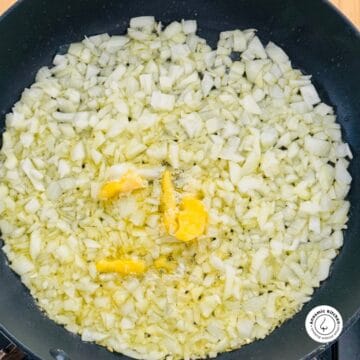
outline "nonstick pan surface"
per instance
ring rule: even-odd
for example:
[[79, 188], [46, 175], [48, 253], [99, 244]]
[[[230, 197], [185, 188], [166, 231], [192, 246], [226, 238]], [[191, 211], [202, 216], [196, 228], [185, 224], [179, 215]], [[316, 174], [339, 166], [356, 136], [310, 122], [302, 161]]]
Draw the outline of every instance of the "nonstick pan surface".
[[[343, 248], [334, 263], [330, 276], [315, 293], [311, 301], [304, 306], [303, 310], [263, 340], [255, 342], [236, 351], [219, 355], [217, 359], [272, 360], [294, 360], [313, 357], [323, 349], [309, 338], [305, 331], [304, 320], [309, 310], [319, 304], [331, 305], [339, 310], [347, 327], [356, 319], [360, 305], [360, 120], [360, 37], [357, 31], [325, 1], [317, 0], [209, 0], [183, 0], [177, 1], [155, 0], [150, 1], [140, 0], [127, 1], [119, 0], [20, 0], [17, 5], [0, 18], [0, 117], [2, 129], [4, 125], [4, 116], [18, 99], [23, 89], [32, 83], [36, 72], [41, 66], [49, 65], [56, 52], [66, 50], [66, 44], [81, 40], [83, 36], [106, 32], [120, 34], [125, 32], [129, 19], [134, 16], [153, 15], [164, 23], [182, 19], [197, 19], [200, 34], [215, 46], [218, 32], [238, 28], [256, 28], [263, 42], [271, 40], [283, 47], [293, 61], [293, 65], [311, 75], [324, 101], [335, 107], [342, 128], [345, 141], [349, 142], [354, 155], [350, 170], [353, 177], [352, 189], [349, 196], [351, 203], [350, 218]], [[100, 360], [125, 359], [122, 355], [110, 352], [99, 346], [81, 341], [80, 337], [72, 334], [43, 315], [28, 292], [19, 279], [7, 266], [4, 254], [0, 251], [0, 329], [32, 356], [44, 359]]]

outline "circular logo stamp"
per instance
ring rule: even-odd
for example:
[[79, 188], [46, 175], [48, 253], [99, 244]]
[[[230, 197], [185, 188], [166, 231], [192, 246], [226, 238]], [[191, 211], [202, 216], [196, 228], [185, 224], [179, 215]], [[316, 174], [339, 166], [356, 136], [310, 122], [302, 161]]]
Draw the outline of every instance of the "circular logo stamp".
[[341, 314], [334, 308], [330, 306], [326, 305], [321, 305], [312, 309], [308, 314], [305, 321], [305, 327], [308, 334], [314, 341], [321, 343], [325, 343], [330, 342], [338, 338], [343, 328], [343, 323]]

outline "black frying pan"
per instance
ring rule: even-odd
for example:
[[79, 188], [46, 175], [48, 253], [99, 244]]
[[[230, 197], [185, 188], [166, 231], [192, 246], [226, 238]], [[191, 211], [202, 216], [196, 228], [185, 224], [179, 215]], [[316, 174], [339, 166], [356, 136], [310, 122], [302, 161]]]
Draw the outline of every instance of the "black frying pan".
[[[107, 32], [114, 34], [125, 32], [129, 19], [134, 16], [151, 15], [166, 23], [176, 19], [197, 19], [201, 34], [214, 46], [219, 31], [237, 28], [256, 28], [262, 41], [272, 40], [283, 47], [293, 61], [294, 66], [312, 75], [323, 100], [335, 107], [345, 140], [350, 143], [354, 156], [350, 170], [354, 179], [349, 197], [352, 207], [343, 249], [333, 265], [331, 275], [316, 292], [311, 301], [305, 305], [302, 311], [263, 340], [254, 343], [234, 352], [219, 355], [218, 360], [232, 359], [257, 360], [261, 359], [288, 360], [310, 358], [321, 352], [322, 348], [308, 337], [305, 331], [304, 322], [307, 312], [316, 305], [327, 304], [335, 307], [341, 312], [347, 329], [359, 315], [360, 301], [360, 162], [359, 156], [360, 148], [360, 37], [357, 31], [325, 1], [317, 0], [183, 0], [179, 1], [153, 0], [57, 0], [22, 0], [0, 19], [0, 117], [3, 128], [4, 116], [18, 99], [23, 89], [33, 82], [35, 73], [40, 67], [51, 63], [51, 58], [68, 43], [81, 40], [86, 35]], [[45, 317], [36, 306], [28, 291], [21, 283], [18, 277], [7, 267], [4, 255], [0, 251], [0, 329], [32, 356], [44, 359], [79, 359], [83, 360], [100, 359], [126, 359], [121, 355], [108, 352], [105, 348], [81, 341], [80, 337], [71, 334]]]

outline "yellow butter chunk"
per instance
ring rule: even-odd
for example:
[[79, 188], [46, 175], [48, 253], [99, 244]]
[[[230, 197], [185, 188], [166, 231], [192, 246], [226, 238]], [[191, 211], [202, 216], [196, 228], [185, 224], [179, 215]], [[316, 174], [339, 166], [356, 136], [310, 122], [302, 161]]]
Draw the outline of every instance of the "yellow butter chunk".
[[160, 257], [154, 261], [154, 265], [156, 269], [163, 269], [169, 271], [173, 270], [175, 268], [175, 264], [171, 263], [166, 257], [162, 256]]
[[145, 182], [142, 178], [141, 176], [140, 176], [132, 170], [129, 170], [120, 178], [119, 183], [121, 187], [121, 191], [119, 192], [127, 193], [125, 192], [130, 192], [145, 187]]
[[104, 184], [101, 188], [99, 194], [99, 199], [107, 200], [112, 198], [122, 193], [128, 193], [141, 188], [145, 187], [145, 183], [143, 179], [137, 174], [133, 170], [129, 170], [118, 180], [110, 181]]
[[171, 173], [166, 169], [162, 178], [161, 186], [162, 188], [161, 203], [163, 210], [163, 222], [167, 232], [172, 235], [174, 234], [177, 229], [177, 210], [176, 203], [175, 192], [171, 177]]
[[116, 272], [124, 275], [128, 275], [132, 274], [136, 275], [141, 274], [145, 272], [145, 264], [143, 261], [135, 260], [117, 260], [109, 261], [105, 260], [101, 260], [96, 263], [96, 268], [98, 272], [103, 273], [107, 273]]
[[173, 185], [170, 172], [166, 170], [163, 175], [161, 185], [162, 189], [161, 202], [163, 213], [163, 222], [167, 233], [174, 236], [181, 241], [190, 241], [201, 235], [205, 232], [207, 221], [207, 212], [202, 202], [197, 198], [190, 196], [185, 196], [182, 200], [180, 206], [180, 211], [178, 210], [176, 202], [174, 186]]
[[121, 191], [121, 186], [119, 183], [119, 181], [109, 181], [102, 186], [99, 193], [99, 198], [103, 199], [105, 200], [110, 199], [118, 195]]
[[175, 237], [180, 240], [186, 242], [192, 240], [201, 235], [205, 232], [207, 221], [207, 213], [205, 208], [201, 201], [196, 198], [189, 196], [183, 198], [180, 206], [181, 210], [178, 214], [177, 218], [178, 224], [178, 229], [175, 234]]

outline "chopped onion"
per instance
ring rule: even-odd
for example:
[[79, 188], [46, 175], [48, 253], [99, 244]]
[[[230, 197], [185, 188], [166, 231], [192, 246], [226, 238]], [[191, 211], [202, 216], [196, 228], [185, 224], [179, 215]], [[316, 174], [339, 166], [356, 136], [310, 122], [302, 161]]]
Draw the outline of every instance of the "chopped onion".
[[261, 114], [261, 110], [260, 108], [254, 99], [251, 95], [246, 95], [241, 101], [241, 103], [246, 111], [253, 114]]
[[119, 50], [125, 45], [129, 42], [129, 38], [125, 36], [113, 36], [105, 43], [105, 47], [106, 51], [110, 53], [110, 54], [114, 53]]
[[197, 27], [197, 22], [194, 20], [182, 20], [182, 27], [183, 31], [185, 34], [189, 34], [196, 33]]
[[151, 106], [156, 110], [160, 110], [169, 111], [173, 110], [175, 102], [175, 96], [173, 95], [169, 95], [162, 93], [159, 91], [155, 91], [152, 93], [151, 102]]
[[309, 153], [314, 154], [318, 156], [326, 156], [329, 154], [330, 148], [330, 143], [325, 140], [322, 140], [314, 137], [308, 136], [305, 137], [305, 143], [304, 141], [305, 148]]
[[287, 55], [282, 49], [272, 42], [269, 42], [265, 49], [267, 54], [271, 60], [272, 59], [275, 63], [285, 63], [289, 61], [289, 59]]
[[306, 85], [308, 86], [301, 87], [300, 90], [301, 94], [303, 97], [305, 102], [309, 105], [313, 105], [318, 103], [321, 101], [317, 92], [314, 86], [312, 85]]
[[153, 16], [141, 16], [139, 17], [135, 17], [130, 19], [130, 27], [135, 28], [153, 28], [155, 24], [155, 20]]
[[187, 115], [179, 120], [180, 123], [184, 128], [188, 136], [191, 138], [195, 137], [201, 131], [202, 127], [202, 120], [199, 115], [195, 113], [192, 113]]

